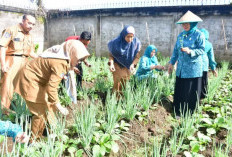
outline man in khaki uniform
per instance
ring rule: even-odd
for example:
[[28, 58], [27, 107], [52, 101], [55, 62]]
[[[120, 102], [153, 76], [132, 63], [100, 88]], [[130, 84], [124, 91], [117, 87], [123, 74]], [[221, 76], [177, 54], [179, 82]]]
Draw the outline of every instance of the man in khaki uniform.
[[31, 31], [35, 24], [35, 19], [33, 16], [29, 15], [24, 15], [21, 23], [17, 25], [8, 28], [3, 31], [2, 36], [0, 40], [1, 72], [1, 79], [0, 83], [1, 87], [1, 107], [9, 109], [11, 101], [14, 91], [13, 83], [12, 82], [15, 78], [18, 72], [25, 64], [28, 60], [28, 57], [36, 58], [37, 56], [34, 52], [34, 46], [31, 35], [28, 33]]

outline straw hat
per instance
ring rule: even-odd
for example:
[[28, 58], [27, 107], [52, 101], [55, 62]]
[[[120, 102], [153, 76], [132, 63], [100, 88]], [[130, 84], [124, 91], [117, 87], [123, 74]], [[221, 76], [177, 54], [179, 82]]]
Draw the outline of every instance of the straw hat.
[[187, 11], [179, 20], [177, 23], [178, 24], [186, 23], [197, 22], [202, 22], [203, 20], [199, 17], [190, 11]]

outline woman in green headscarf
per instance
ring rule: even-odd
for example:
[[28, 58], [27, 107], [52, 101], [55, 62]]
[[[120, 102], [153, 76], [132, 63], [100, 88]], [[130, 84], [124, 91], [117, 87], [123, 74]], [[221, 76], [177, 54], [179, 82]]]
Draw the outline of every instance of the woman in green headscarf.
[[164, 68], [164, 67], [160, 65], [159, 64], [159, 63], [156, 56], [155, 56], [158, 50], [157, 49], [154, 45], [149, 45], [146, 49], [143, 56], [141, 57], [138, 70], [137, 71], [135, 76], [139, 79], [137, 80], [142, 80], [148, 78], [155, 78], [155, 76], [153, 72], [154, 69], [158, 70], [156, 71], [163, 70]]

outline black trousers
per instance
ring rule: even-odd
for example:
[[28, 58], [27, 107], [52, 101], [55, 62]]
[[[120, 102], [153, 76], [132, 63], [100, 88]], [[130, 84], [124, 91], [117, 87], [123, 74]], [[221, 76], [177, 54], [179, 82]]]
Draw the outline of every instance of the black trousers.
[[201, 88], [202, 82], [202, 77], [192, 78], [182, 78], [176, 77], [176, 80], [174, 92], [174, 100], [173, 104], [175, 109], [175, 112], [179, 117], [180, 113], [184, 114], [184, 116], [187, 110], [188, 109], [192, 114], [194, 111], [199, 101], [200, 96], [202, 87]]
[[201, 95], [200, 99], [202, 99], [206, 98], [208, 91], [208, 72], [207, 71], [203, 71], [202, 84], [202, 88]]
[[79, 65], [78, 63], [76, 67], [79, 69], [80, 73], [79, 75], [76, 75], [77, 88], [78, 87], [82, 88], [82, 82], [83, 72], [82, 63], [79, 63]]

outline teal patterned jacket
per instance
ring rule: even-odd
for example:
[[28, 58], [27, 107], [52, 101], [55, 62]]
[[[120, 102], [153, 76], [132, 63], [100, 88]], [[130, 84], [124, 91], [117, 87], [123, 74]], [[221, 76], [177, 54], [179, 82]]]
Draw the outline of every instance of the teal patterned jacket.
[[209, 65], [212, 70], [213, 70], [217, 69], [216, 68], [217, 63], [215, 61], [213, 48], [212, 43], [211, 43], [208, 41], [209, 37], [209, 32], [205, 29], [204, 28], [200, 30], [204, 35], [205, 37], [205, 52], [202, 57], [203, 57], [203, 71], [208, 71]]
[[[178, 35], [175, 47], [174, 48], [170, 62], [173, 66], [178, 60], [177, 66], [176, 75], [177, 76], [181, 78], [191, 78], [202, 77], [203, 69], [203, 65], [202, 56], [204, 52], [205, 45], [205, 41], [204, 36], [200, 31], [200, 30], [197, 29], [191, 33], [187, 35], [186, 34], [185, 32], [182, 32]], [[192, 50], [191, 51], [190, 55], [186, 53], [181, 51], [181, 47], [182, 49], [183, 47], [187, 47]]]
[[21, 127], [17, 124], [13, 124], [12, 122], [8, 121], [4, 121], [0, 120], [0, 135], [9, 136], [7, 137], [12, 137], [14, 142], [15, 140], [15, 139], [18, 133], [21, 133], [22, 131]]

